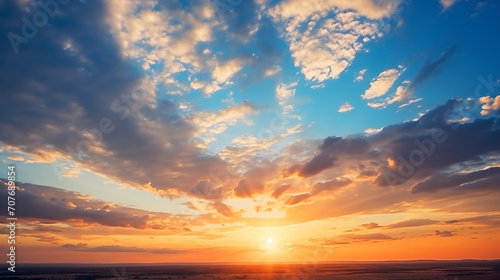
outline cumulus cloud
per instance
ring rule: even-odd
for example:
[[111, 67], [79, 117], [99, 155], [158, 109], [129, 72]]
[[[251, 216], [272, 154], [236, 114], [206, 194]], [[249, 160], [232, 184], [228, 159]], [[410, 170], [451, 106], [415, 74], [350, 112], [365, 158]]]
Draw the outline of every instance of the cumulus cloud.
[[496, 111], [500, 108], [500, 95], [498, 95], [494, 98], [489, 97], [491, 96], [480, 97], [477, 101], [481, 104], [483, 104], [481, 108], [482, 109], [481, 114], [481, 115], [485, 116], [492, 113]]
[[[402, 102], [412, 97], [415, 91], [425, 82], [440, 72], [443, 66], [457, 50], [457, 46], [453, 46], [435, 56], [429, 56], [419, 70], [416, 76], [411, 80], [406, 80], [401, 83], [392, 94], [384, 98], [379, 98], [386, 95], [393, 86], [400, 74], [407, 69], [401, 66], [397, 69], [390, 69], [383, 72], [377, 78], [372, 81], [371, 86], [362, 97], [365, 99], [371, 99], [378, 98], [373, 102], [369, 102], [368, 106], [381, 109], [397, 102]], [[403, 104], [399, 107], [404, 107], [420, 100], [422, 100], [418, 98], [405, 104]]]
[[380, 73], [378, 77], [373, 80], [370, 84], [370, 88], [366, 90], [362, 97], [364, 99], [371, 99], [385, 95], [390, 89], [401, 73], [401, 71], [396, 69], [389, 69]]
[[341, 106], [338, 110], [339, 113], [344, 113], [352, 110], [355, 108], [352, 105], [347, 102]]

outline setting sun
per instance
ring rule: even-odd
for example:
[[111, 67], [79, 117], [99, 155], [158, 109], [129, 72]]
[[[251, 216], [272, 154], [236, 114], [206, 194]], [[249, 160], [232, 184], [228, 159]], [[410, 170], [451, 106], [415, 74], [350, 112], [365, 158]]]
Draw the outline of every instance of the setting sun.
[[269, 237], [267, 240], [267, 244], [270, 245], [273, 243], [273, 239]]

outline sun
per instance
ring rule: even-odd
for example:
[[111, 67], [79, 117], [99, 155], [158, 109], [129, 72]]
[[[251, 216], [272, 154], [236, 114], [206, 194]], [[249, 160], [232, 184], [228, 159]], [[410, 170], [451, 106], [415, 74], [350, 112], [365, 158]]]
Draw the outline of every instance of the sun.
[[267, 244], [270, 245], [273, 243], [273, 240], [270, 236], [267, 240]]

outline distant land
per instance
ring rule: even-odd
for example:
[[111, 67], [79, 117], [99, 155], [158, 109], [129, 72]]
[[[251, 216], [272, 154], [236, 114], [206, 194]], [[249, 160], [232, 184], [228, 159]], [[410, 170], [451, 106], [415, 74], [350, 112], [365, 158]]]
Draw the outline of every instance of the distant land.
[[292, 264], [276, 263], [263, 264], [249, 263], [174, 263], [134, 264], [20, 264], [15, 273], [9, 272], [5, 266], [0, 273], [0, 279], [26, 279], [83, 280], [98, 279], [105, 280], [144, 279], [218, 279], [222, 280], [237, 279], [256, 279], [269, 280], [273, 279], [288, 280], [385, 280], [493, 280], [500, 279], [500, 260], [463, 260], [453, 261], [417, 260], [413, 261], [354, 262], [308, 263], [301, 264], [297, 263]]

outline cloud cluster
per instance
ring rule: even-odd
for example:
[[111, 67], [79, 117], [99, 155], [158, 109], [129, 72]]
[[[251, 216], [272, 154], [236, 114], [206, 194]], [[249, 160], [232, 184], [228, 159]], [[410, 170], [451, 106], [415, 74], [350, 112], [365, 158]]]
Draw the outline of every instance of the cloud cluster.
[[389, 17], [398, 5], [400, 1], [391, 1], [377, 2], [369, 0], [357, 1], [329, 0], [319, 0], [311, 2], [305, 2], [297, 0], [289, 0], [278, 4], [268, 12], [276, 23], [284, 25], [284, 36], [288, 42], [296, 66], [300, 68], [306, 79], [319, 83], [332, 79], [337, 79], [342, 72], [351, 64], [358, 52], [362, 50], [363, 44], [382, 35], [379, 30], [380, 26], [377, 20], [382, 18]]
[[[373, 184], [381, 186], [405, 185], [411, 187], [412, 193], [435, 191], [448, 188], [453, 188], [457, 190], [492, 190], [498, 183], [498, 167], [488, 168], [491, 161], [487, 158], [499, 156], [500, 150], [500, 122], [497, 115], [488, 119], [478, 118], [473, 121], [465, 123], [450, 122], [452, 116], [465, 104], [459, 100], [451, 100], [444, 105], [440, 106], [424, 115], [417, 120], [386, 127], [376, 134], [346, 137], [329, 137], [324, 140], [313, 157], [301, 164], [293, 165], [282, 172], [286, 176], [297, 175], [301, 177], [307, 177], [316, 176], [327, 170], [338, 173], [345, 173], [352, 174], [354, 166], [357, 176], [366, 177], [366, 174], [371, 174]], [[461, 166], [462, 172], [457, 171], [456, 166]], [[485, 170], [473, 170], [481, 167]]]

